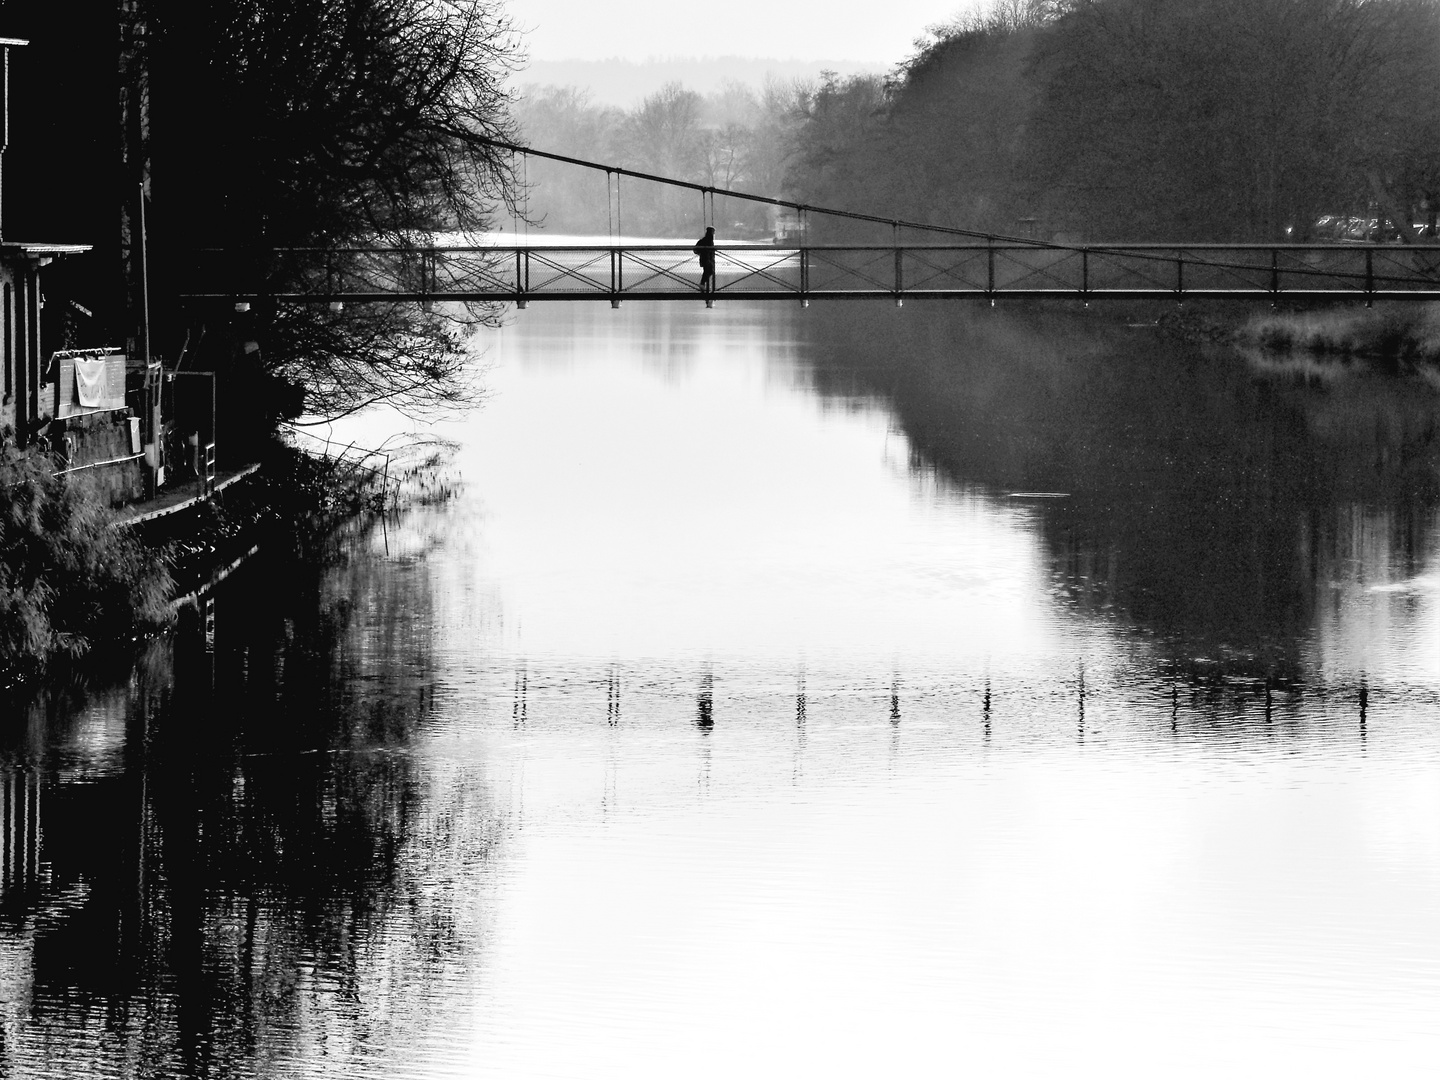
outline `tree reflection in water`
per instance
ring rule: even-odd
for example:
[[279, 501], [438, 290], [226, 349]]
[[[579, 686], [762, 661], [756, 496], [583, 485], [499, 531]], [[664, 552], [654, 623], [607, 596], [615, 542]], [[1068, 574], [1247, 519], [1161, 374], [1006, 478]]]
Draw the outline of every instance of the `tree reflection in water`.
[[[715, 331], [723, 304], [692, 321], [651, 315], [607, 339], [581, 314], [547, 316], [561, 346], [512, 359], [510, 393], [476, 434], [480, 497], [414, 514], [379, 559], [356, 537], [346, 561], [307, 580], [251, 568], [219, 597], [213, 655], [194, 624], [110, 690], [56, 690], [4, 727], [4, 876], [0, 886], [0, 1068], [19, 1075], [308, 1076], [505, 1071], [506, 1058], [584, 1074], [662, 1071], [691, 1037], [750, 1053], [723, 1018], [753, 1007], [802, 1026], [804, 1054], [825, 1049], [826, 1025], [768, 1003], [775, 987], [850, 1031], [873, 1030], [878, 1062], [904, 1048], [903, 1030], [949, 1053], [960, 1014], [1008, 1060], [1043, 1019], [1065, 1031], [1111, 1017], [1129, 1047], [1138, 1014], [1184, 1050], [1289, 999], [1292, 1035], [1322, 1015], [1400, 1031], [1426, 1004], [1405, 975], [1433, 908], [1397, 835], [1429, 840], [1434, 816], [1393, 796], [1434, 759], [1434, 606], [1420, 578], [1436, 558], [1435, 398], [1412, 382], [1355, 374], [1328, 384], [1071, 313], [834, 309], [799, 314], [814, 347], [716, 354], [686, 346]], [[797, 350], [832, 406], [885, 399], [842, 441], [823, 417], [793, 446], [773, 436], [816, 418], [809, 385], [768, 398], [757, 373], [794, 379]], [[1115, 955], [1106, 919], [1139, 911], [1135, 980], [1082, 1015], [1092, 957]], [[1373, 982], [1314, 979], [1314, 954], [1348, 966], [1383, 908], [1397, 951], [1373, 957]], [[1261, 870], [1244, 856], [1262, 813], [1223, 835], [1236, 779], [1280, 813]], [[1356, 793], [1323, 816], [1294, 794], [1292, 759], [1326, 782], [1366, 762]], [[1183, 990], [1150, 1001], [1145, 966], [1187, 920], [1200, 929], [1168, 954]], [[1394, 857], [1394, 893], [1346, 895], [1341, 887]], [[915, 451], [898, 476], [875, 457], [894, 421]], [[908, 528], [913, 503], [983, 530]], [[1207, 1011], [1194, 986], [1237, 988], [1237, 1011]], [[911, 960], [894, 962], [892, 929], [915, 922]], [[1074, 852], [1149, 876], [1080, 872]], [[993, 955], [998, 940], [1014, 941], [1031, 982]], [[914, 905], [947, 857], [953, 873], [929, 905]], [[755, 613], [795, 619], [795, 651]], [[1135, 909], [1136, 881], [1164, 884], [1152, 909]], [[730, 998], [708, 992], [716, 971], [734, 969]], [[1007, 564], [970, 582], [965, 561]], [[408, 545], [443, 548], [445, 558], [416, 559]], [[613, 440], [620, 413], [639, 437]], [[885, 514], [906, 527], [863, 532]], [[939, 971], [934, 956], [970, 957]]]
[[[433, 674], [423, 576], [366, 558], [362, 541], [346, 561], [320, 574], [288, 574], [277, 583], [271, 568], [256, 565], [217, 598], [215, 650], [210, 655], [194, 618], [148, 651], [130, 684], [92, 694], [77, 685], [30, 703], [27, 725], [7, 728], [7, 776], [37, 786], [45, 863], [4, 882], [4, 1059], [25, 1075], [271, 1075], [291, 1061], [331, 1061], [336, 1070], [398, 1051], [390, 1027], [404, 1030], [418, 1002], [414, 988], [430, 980], [463, 978], [478, 942], [470, 905], [496, 835], [486, 792], [474, 782], [447, 783], [417, 763], [416, 737], [432, 710]], [[444, 1018], [427, 1017], [415, 1037], [438, 1037]]]
[[1435, 543], [1440, 490], [1440, 397], [1422, 379], [1355, 368], [1267, 368], [1227, 347], [1193, 345], [1093, 314], [1054, 309], [976, 310], [951, 304], [915, 304], [902, 310], [852, 303], [833, 305], [806, 325], [816, 358], [813, 380], [830, 397], [880, 396], [893, 408], [916, 453], [912, 471], [937, 470], [947, 481], [1003, 498], [1013, 492], [1057, 492], [1068, 498], [1016, 503], [1032, 512], [1051, 552], [1054, 587], [1074, 611], [1115, 620], [1158, 638], [1177, 669], [1201, 681], [1214, 676], [1292, 681], [1316, 661], [1357, 673], [1382, 652], [1353, 620], [1339, 627], [1335, 609], [1373, 586], [1405, 588]]

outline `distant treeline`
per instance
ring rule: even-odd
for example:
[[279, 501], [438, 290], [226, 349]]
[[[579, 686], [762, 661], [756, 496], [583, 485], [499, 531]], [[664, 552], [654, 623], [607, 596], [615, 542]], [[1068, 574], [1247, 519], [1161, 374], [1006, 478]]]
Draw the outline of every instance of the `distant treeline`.
[[[1323, 216], [1387, 220], [1411, 239], [1434, 227], [1440, 184], [1440, 0], [1006, 0], [938, 29], [890, 76], [823, 77], [816, 83], [769, 84], [760, 94], [739, 86], [705, 98], [672, 84], [631, 111], [592, 107], [574, 90], [547, 88], [520, 102], [517, 116], [530, 144], [696, 181], [863, 212], [993, 232], [1077, 240], [1278, 241], [1333, 238], [1315, 225]], [[577, 176], [531, 162], [530, 178], [552, 229], [606, 228], [604, 175]], [[622, 205], [625, 231], [691, 231], [700, 220], [700, 197], [639, 190]], [[864, 236], [864, 227], [821, 220], [822, 236]], [[743, 202], [715, 215], [722, 229], [743, 218]]]
[[[621, 165], [633, 170], [717, 187], [778, 196], [784, 189], [812, 89], [807, 83], [770, 80], [758, 91], [737, 82], [704, 96], [672, 81], [631, 110], [592, 104], [583, 90], [571, 87], [540, 86], [519, 100], [514, 111], [527, 145], [584, 159]], [[700, 193], [632, 180], [620, 180], [617, 223], [614, 190], [604, 174], [533, 158], [517, 166], [531, 193], [527, 215], [552, 232], [603, 234], [615, 227], [630, 235], [687, 236], [703, 226]], [[765, 232], [770, 224], [763, 206], [719, 197], [715, 202], [715, 223], [723, 235]]]

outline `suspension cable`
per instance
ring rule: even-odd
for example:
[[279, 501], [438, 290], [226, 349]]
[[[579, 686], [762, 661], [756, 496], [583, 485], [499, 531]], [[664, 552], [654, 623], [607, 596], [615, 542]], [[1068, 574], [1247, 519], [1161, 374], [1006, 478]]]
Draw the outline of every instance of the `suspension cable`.
[[[1019, 237], [912, 221], [831, 208], [727, 189], [727, 197], [781, 207], [803, 213], [807, 211], [836, 217], [888, 225], [898, 224], [908, 229], [980, 239], [990, 239], [1039, 248], [1063, 248], [1067, 246], [1025, 237]], [[518, 150], [543, 158], [594, 170], [602, 170], [615, 175], [617, 229], [620, 228], [619, 197], [620, 178], [624, 176], [684, 188], [705, 192], [707, 185], [633, 170], [621, 167], [517, 145], [476, 135], [478, 142], [502, 149]], [[713, 195], [711, 206], [713, 214]]]

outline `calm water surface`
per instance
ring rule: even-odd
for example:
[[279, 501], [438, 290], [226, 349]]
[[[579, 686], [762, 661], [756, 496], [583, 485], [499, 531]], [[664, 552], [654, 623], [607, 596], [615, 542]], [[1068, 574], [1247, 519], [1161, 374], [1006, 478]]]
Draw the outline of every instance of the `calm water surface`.
[[192, 629], [151, 650], [127, 677], [44, 693], [6, 716], [0, 956], [0, 1067], [6, 1076], [358, 1077], [913, 1076], [1429, 1075], [1440, 1052], [1440, 396], [1422, 380], [1267, 363], [1068, 315], [944, 314], [931, 310], [555, 305], [528, 310], [488, 339], [488, 406], [458, 427], [460, 496], [348, 534], [332, 568], [291, 581], [252, 566], [217, 598], [214, 653]]

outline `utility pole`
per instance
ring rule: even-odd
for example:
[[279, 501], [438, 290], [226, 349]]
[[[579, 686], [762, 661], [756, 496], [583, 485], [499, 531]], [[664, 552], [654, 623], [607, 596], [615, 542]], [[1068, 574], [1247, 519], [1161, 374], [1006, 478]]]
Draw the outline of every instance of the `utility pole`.
[[3, 156], [8, 147], [9, 125], [9, 70], [10, 48], [29, 45], [28, 40], [16, 38], [0, 38], [0, 240], [3, 240]]
[[151, 352], [146, 315], [146, 270], [143, 250], [144, 206], [150, 175], [149, 134], [149, 66], [146, 54], [148, 33], [142, 5], [136, 0], [122, 0], [119, 6], [121, 47], [119, 61], [120, 156], [123, 180], [120, 202], [120, 241], [126, 317], [125, 330], [129, 351], [134, 355]]

